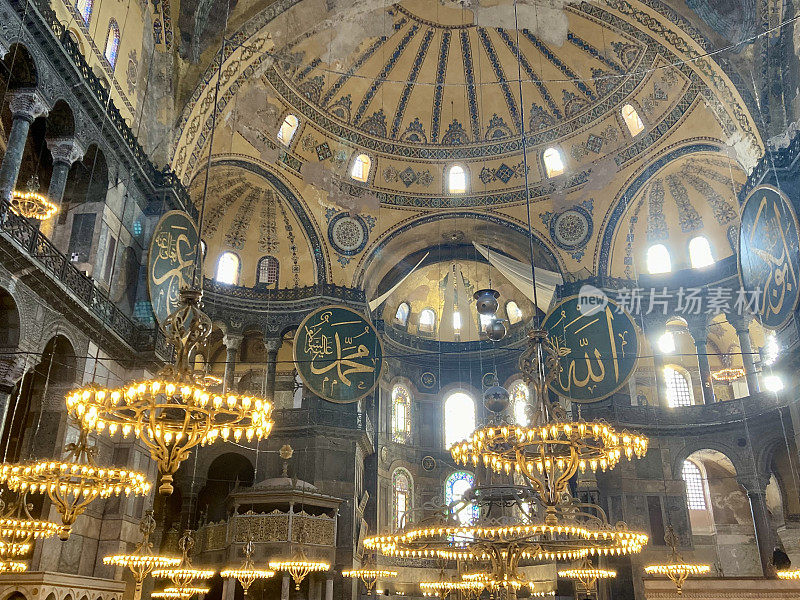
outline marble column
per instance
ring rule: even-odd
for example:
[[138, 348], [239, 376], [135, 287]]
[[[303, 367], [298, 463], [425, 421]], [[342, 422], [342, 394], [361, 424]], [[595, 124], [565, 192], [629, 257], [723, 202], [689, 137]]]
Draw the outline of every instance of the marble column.
[[289, 574], [284, 574], [282, 579], [281, 592], [281, 600], [289, 600], [290, 586], [290, 578]]
[[325, 588], [325, 600], [333, 600], [333, 579], [334, 578], [330, 577], [326, 579]]
[[0, 167], [0, 198], [8, 200], [16, 186], [25, 147], [31, 123], [37, 118], [48, 114], [48, 108], [40, 92], [35, 89], [17, 89], [9, 92], [9, 107], [12, 117], [12, 122], [8, 138], [7, 148]]
[[[74, 162], [82, 159], [85, 151], [75, 139], [70, 137], [58, 137], [45, 140], [53, 158], [53, 167], [48, 194], [48, 199], [59, 207], [61, 206], [69, 172]], [[55, 217], [41, 223], [40, 231], [48, 238], [52, 237], [55, 221]]]
[[666, 384], [664, 372], [664, 360], [663, 356], [659, 350], [655, 350], [653, 355], [655, 373], [657, 398], [659, 406], [667, 406]]
[[229, 577], [224, 579], [223, 583], [222, 596], [222, 600], [234, 600], [235, 596], [236, 588], [236, 579]]
[[223, 341], [226, 348], [226, 360], [223, 384], [223, 393], [232, 391], [234, 383], [234, 377], [236, 362], [236, 357], [244, 338], [242, 334], [225, 334]]
[[760, 387], [754, 361], [753, 350], [750, 336], [749, 325], [747, 321], [740, 321], [734, 323], [735, 330], [739, 340], [744, 370], [749, 393], [751, 395], [760, 392]]
[[757, 480], [748, 478], [739, 480], [740, 485], [745, 488], [749, 502], [754, 526], [755, 538], [764, 576], [770, 576], [772, 570], [771, 561], [774, 548], [775, 536], [769, 518], [766, 501], [766, 481], [761, 478]]
[[697, 354], [702, 393], [703, 393], [704, 404], [711, 404], [716, 402], [713, 386], [708, 357], [707, 342], [708, 331], [706, 327], [694, 329], [691, 332], [694, 342]]
[[278, 352], [282, 344], [282, 339], [278, 338], [267, 338], [265, 341], [267, 360], [266, 365], [266, 372], [265, 395], [267, 399], [274, 403], [274, 397], [276, 381], [277, 359]]

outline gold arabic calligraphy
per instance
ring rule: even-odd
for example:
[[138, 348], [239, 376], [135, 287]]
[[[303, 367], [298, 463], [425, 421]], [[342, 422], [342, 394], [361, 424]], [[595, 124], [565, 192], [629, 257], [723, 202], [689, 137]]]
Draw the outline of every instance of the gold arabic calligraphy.
[[157, 315], [167, 315], [177, 306], [179, 290], [187, 284], [194, 262], [196, 247], [189, 239], [186, 227], [175, 226], [171, 229], [159, 232], [154, 239], [154, 248], [157, 252], [152, 262], [151, 282], [159, 290], [154, 309]]
[[[551, 335], [550, 339], [560, 356], [570, 356], [568, 367], [562, 371], [557, 380], [559, 387], [568, 394], [573, 388], [584, 388], [590, 393], [596, 392], [599, 385], [616, 387], [627, 375], [621, 367], [621, 360], [625, 359], [625, 348], [628, 344], [629, 330], [616, 331], [614, 325], [615, 314], [609, 305], [603, 310], [588, 317], [582, 314], [569, 315], [567, 310], [561, 309], [558, 320], [547, 327], [552, 332], [557, 326], [562, 335]], [[613, 380], [607, 380], [607, 365], [610, 361]], [[572, 348], [567, 345], [568, 341], [578, 343], [578, 348]], [[610, 357], [604, 357], [602, 349], [610, 353]]]
[[[324, 375], [320, 390], [325, 393], [326, 384], [330, 386], [330, 394], [334, 397], [336, 386], [341, 385], [351, 388], [354, 384], [351, 375], [358, 374], [375, 373], [377, 362], [366, 345], [357, 341], [364, 336], [370, 336], [371, 328], [360, 320], [332, 321], [332, 311], [324, 311], [316, 323], [305, 325], [305, 343], [304, 352], [310, 359], [310, 372], [315, 375]], [[355, 385], [356, 390], [367, 390], [369, 386], [368, 378], [357, 378]], [[340, 333], [362, 324], [364, 325], [363, 331], [354, 335]], [[334, 328], [342, 328], [339, 332]]]
[[[790, 246], [787, 237], [793, 233], [793, 237], [797, 237], [797, 232], [792, 230], [795, 221], [783, 217], [779, 208], [779, 199], [768, 200], [767, 193], [761, 199], [750, 233], [749, 240], [753, 254], [762, 260], [767, 266], [767, 272], [763, 281], [763, 291], [761, 313], [765, 318], [782, 314], [787, 295], [795, 298], [798, 282], [794, 264], [790, 256]], [[756, 242], [761, 242], [764, 247], [757, 247]], [[787, 224], [784, 231], [783, 223]]]

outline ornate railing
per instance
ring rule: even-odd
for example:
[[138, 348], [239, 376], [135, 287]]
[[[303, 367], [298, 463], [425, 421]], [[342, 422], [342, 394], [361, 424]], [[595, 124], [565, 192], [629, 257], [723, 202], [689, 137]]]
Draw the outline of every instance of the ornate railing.
[[315, 408], [311, 409], [303, 408], [299, 409], [275, 409], [272, 414], [276, 428], [287, 427], [320, 426], [366, 431], [371, 430], [372, 425], [365, 413], [359, 412], [348, 412], [344, 410], [335, 410]]
[[[54, 38], [77, 68], [83, 81], [103, 108], [106, 116], [127, 146], [145, 175], [156, 189], [171, 189], [177, 195], [184, 207], [196, 220], [197, 211], [191, 200], [187, 191], [174, 173], [170, 169], [158, 170], [152, 163], [133, 132], [110, 97], [110, 93], [90, 67], [75, 41], [70, 36], [65, 34], [66, 30], [47, 0], [8, 0], [23, 21], [30, 19], [38, 12], [53, 34]], [[36, 10], [30, 10], [32, 5]]]
[[4, 234], [46, 272], [51, 278], [60, 282], [84, 307], [110, 330], [135, 350], [140, 351], [155, 351], [163, 358], [169, 357], [169, 351], [164, 334], [158, 329], [144, 327], [136, 323], [119, 309], [106, 293], [97, 286], [94, 281], [76, 268], [62, 252], [27, 219], [14, 213], [6, 200], [0, 200], [0, 233]]
[[311, 515], [302, 511], [296, 512], [290, 510], [286, 512], [276, 510], [268, 513], [259, 513], [249, 512], [232, 516], [227, 522], [213, 523], [199, 528], [197, 534], [198, 552], [226, 549], [231, 543], [243, 543], [250, 539], [256, 543], [268, 543], [289, 542], [312, 546], [334, 546], [336, 535], [336, 518], [325, 515]]
[[611, 403], [605, 402], [600, 405], [584, 405], [582, 415], [586, 418], [601, 417], [623, 425], [654, 429], [671, 428], [681, 428], [736, 423], [778, 410], [788, 405], [788, 399], [772, 393], [763, 392], [748, 397], [722, 401], [710, 404], [675, 407], [647, 406], [626, 406], [627, 396], [616, 397]]
[[233, 298], [268, 302], [285, 301], [298, 301], [316, 297], [328, 297], [351, 302], [365, 302], [365, 296], [363, 290], [327, 283], [320, 283], [315, 285], [292, 288], [269, 289], [265, 287], [248, 287], [233, 285], [221, 284], [209, 278], [204, 278], [203, 288], [206, 293], [218, 294]]
[[462, 342], [441, 342], [434, 338], [427, 338], [420, 335], [409, 333], [398, 328], [384, 323], [382, 327], [379, 323], [378, 329], [384, 334], [385, 338], [403, 347], [435, 353], [446, 351], [448, 353], [486, 352], [496, 349], [498, 345], [505, 346], [512, 346], [520, 343], [527, 338], [527, 326], [513, 326], [506, 336], [501, 342], [491, 342], [487, 340]]

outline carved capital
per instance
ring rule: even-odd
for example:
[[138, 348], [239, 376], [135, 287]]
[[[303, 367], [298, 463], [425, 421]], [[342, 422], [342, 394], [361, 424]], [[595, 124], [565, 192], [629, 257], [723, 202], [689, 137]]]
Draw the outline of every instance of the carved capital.
[[264, 342], [267, 353], [277, 353], [282, 345], [283, 341], [281, 338], [265, 338]]
[[9, 108], [13, 118], [21, 118], [31, 122], [37, 118], [48, 114], [49, 108], [43, 96], [37, 89], [30, 88], [16, 89], [9, 92]]
[[82, 159], [85, 153], [84, 149], [74, 138], [68, 137], [60, 137], [56, 138], [49, 138], [46, 140], [47, 146], [52, 155], [54, 163], [61, 163], [70, 166], [77, 161]]
[[223, 339], [223, 343], [228, 351], [238, 351], [240, 348], [244, 339], [244, 335], [238, 334], [229, 333], [224, 335]]

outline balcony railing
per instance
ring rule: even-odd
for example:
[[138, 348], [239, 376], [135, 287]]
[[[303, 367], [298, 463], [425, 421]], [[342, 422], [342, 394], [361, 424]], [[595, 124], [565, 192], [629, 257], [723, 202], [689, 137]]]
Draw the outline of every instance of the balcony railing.
[[320, 283], [315, 285], [291, 288], [270, 289], [258, 286], [248, 287], [233, 285], [221, 284], [209, 278], [204, 278], [203, 288], [206, 293], [218, 294], [232, 298], [270, 302], [283, 301], [299, 301], [317, 297], [328, 297], [351, 302], [365, 302], [365, 296], [363, 290], [326, 283]]
[[56, 246], [27, 219], [14, 213], [6, 200], [0, 200], [0, 232], [6, 236], [48, 274], [51, 278], [60, 282], [84, 307], [110, 330], [135, 350], [140, 351], [154, 351], [163, 358], [169, 357], [169, 352], [165, 337], [160, 330], [141, 326], [120, 310], [104, 291], [99, 288], [92, 279], [77, 269]]
[[365, 431], [369, 433], [372, 427], [366, 414], [361, 412], [347, 412], [342, 410], [316, 409], [300, 408], [302, 409], [277, 409], [272, 413], [276, 428], [287, 427], [320, 426]]

